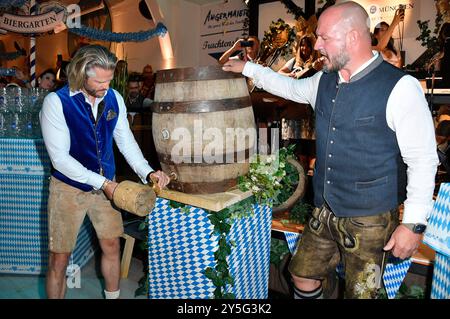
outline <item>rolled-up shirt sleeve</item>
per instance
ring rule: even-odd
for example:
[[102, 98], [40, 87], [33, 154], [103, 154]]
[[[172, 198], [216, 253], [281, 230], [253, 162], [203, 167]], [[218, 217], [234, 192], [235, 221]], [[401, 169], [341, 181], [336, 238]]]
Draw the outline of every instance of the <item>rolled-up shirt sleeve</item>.
[[106, 178], [86, 168], [82, 164], [69, 154], [70, 148], [70, 133], [64, 117], [61, 100], [56, 93], [49, 93], [44, 100], [42, 108], [40, 112], [40, 121], [42, 133], [45, 145], [51, 161], [54, 168], [69, 178], [78, 182], [87, 184], [99, 190]]

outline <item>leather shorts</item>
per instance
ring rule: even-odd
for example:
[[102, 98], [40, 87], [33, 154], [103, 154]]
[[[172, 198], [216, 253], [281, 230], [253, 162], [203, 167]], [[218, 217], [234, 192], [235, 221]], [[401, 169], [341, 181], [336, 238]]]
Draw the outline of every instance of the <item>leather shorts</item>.
[[399, 223], [398, 209], [387, 211], [374, 216], [354, 217], [337, 217], [326, 205], [314, 209], [312, 215], [306, 225], [296, 251], [289, 265], [289, 272], [298, 277], [320, 280], [324, 280], [330, 272], [334, 271], [340, 260], [344, 265], [346, 285], [345, 292], [345, 298], [375, 298], [380, 284], [386, 257], [383, 248]]
[[48, 205], [48, 219], [49, 251], [56, 253], [70, 253], [75, 248], [78, 232], [87, 214], [95, 229], [99, 239], [109, 239], [119, 237], [123, 234], [123, 223], [121, 213], [113, 207], [111, 201], [107, 199], [103, 192], [97, 194], [82, 191], [63, 182], [51, 176]]

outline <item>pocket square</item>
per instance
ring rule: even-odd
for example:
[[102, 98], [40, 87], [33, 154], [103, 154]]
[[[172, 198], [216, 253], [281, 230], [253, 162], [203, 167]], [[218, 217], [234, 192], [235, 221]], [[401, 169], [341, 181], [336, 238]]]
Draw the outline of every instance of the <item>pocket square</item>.
[[114, 111], [110, 109], [111, 110], [108, 110], [107, 116], [106, 120], [108, 121], [114, 119], [116, 116], [117, 118], [117, 113]]

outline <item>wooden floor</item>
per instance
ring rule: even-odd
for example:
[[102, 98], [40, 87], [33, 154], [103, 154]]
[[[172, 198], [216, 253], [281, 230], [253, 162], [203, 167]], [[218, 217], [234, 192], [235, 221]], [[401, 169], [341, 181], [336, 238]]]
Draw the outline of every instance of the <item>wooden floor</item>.
[[[45, 276], [29, 275], [20, 275], [0, 274], [0, 299], [46, 299], [45, 288]], [[93, 257], [81, 270], [81, 287], [77, 288], [67, 289], [66, 294], [66, 299], [103, 299], [103, 280], [99, 272], [99, 260]], [[142, 295], [135, 297], [135, 292], [138, 287], [138, 282], [144, 274], [143, 269], [143, 264], [141, 260], [133, 257], [131, 263], [128, 279], [122, 279], [120, 285], [121, 290], [120, 299], [147, 299]]]

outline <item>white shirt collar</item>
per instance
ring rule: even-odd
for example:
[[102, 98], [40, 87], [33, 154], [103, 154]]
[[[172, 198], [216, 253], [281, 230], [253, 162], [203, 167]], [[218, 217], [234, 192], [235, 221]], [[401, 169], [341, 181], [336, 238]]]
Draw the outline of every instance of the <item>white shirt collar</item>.
[[95, 101], [94, 105], [91, 104], [88, 96], [85, 92], [81, 90], [73, 91], [69, 89], [69, 96], [71, 97], [80, 93], [82, 93], [85, 98], [85, 101], [90, 105], [95, 108], [104, 98], [104, 96], [100, 98], [96, 98]]
[[[352, 78], [359, 73], [369, 66], [370, 64], [376, 60], [379, 54], [379, 52], [375, 50], [372, 50], [373, 56], [373, 57], [359, 67], [350, 77], [350, 79]], [[346, 82], [341, 75], [341, 74], [340, 70], [338, 73], [339, 77], [339, 82]]]

